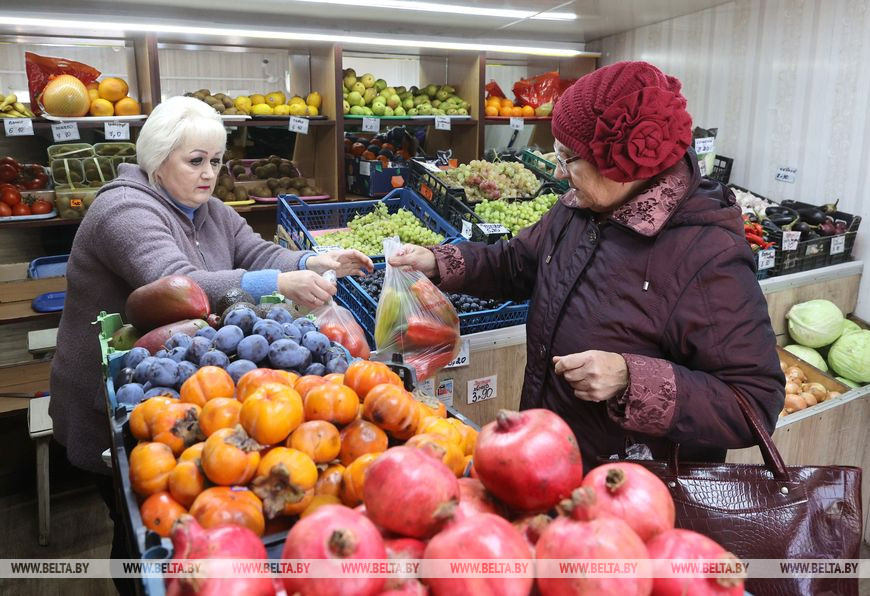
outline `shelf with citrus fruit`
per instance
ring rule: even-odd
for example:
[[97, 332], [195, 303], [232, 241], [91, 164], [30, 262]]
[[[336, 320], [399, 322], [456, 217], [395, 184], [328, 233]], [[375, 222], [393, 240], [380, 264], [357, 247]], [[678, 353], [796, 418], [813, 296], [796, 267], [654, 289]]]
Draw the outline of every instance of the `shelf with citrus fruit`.
[[211, 106], [223, 116], [249, 116], [259, 119], [287, 119], [291, 117], [301, 117], [313, 119], [326, 119], [320, 113], [322, 99], [320, 94], [314, 91], [304, 98], [298, 95], [288, 97], [283, 91], [275, 91], [265, 94], [240, 95], [234, 98], [222, 93], [213, 94], [207, 89], [201, 89], [192, 93], [186, 93], [185, 95], [197, 98]]
[[54, 78], [45, 86], [38, 100], [46, 119], [57, 121], [83, 121], [140, 120], [145, 118], [139, 102], [128, 95], [129, 87], [126, 81], [117, 77], [105, 77], [101, 80], [86, 85], [72, 75], [62, 75]]
[[551, 120], [552, 103], [547, 103], [535, 108], [529, 105], [519, 106], [515, 105], [511, 99], [494, 96], [488, 96], [485, 101], [485, 108], [484, 110], [487, 120], [496, 123], [504, 123], [508, 122], [510, 118], [522, 118], [526, 120]]

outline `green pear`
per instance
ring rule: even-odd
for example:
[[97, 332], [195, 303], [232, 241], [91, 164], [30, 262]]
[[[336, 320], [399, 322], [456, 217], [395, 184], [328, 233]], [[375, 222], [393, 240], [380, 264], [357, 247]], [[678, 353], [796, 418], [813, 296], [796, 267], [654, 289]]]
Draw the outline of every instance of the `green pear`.
[[387, 82], [383, 79], [377, 79], [375, 82], [375, 88], [379, 91], [380, 91], [384, 90], [387, 86]]
[[375, 78], [371, 73], [367, 73], [360, 77], [360, 81], [366, 88], [370, 88], [374, 87], [375, 83]]
[[450, 96], [451, 95], [442, 88], [437, 91], [435, 95], [436, 98], [442, 100], [442, 101], [447, 100]]
[[350, 108], [350, 114], [355, 115], [364, 115], [364, 108], [361, 106], [355, 105]]
[[425, 96], [418, 96], [413, 98], [413, 102], [414, 106], [418, 106], [429, 102], [428, 96], [423, 95]]
[[438, 91], [438, 87], [433, 84], [429, 84], [425, 89], [426, 94], [431, 98], [435, 98]]
[[415, 106], [414, 101], [412, 98], [406, 98], [402, 103], [402, 107], [407, 110], [412, 108]]
[[406, 87], [402, 86], [400, 86], [396, 88], [396, 93], [400, 95], [400, 96], [405, 93], [407, 92], [407, 91]]
[[387, 106], [384, 111], [383, 115], [388, 117], [390, 116], [394, 116], [394, 111], [392, 107]]
[[396, 90], [395, 88], [389, 86], [385, 88], [386, 95], [388, 98], [393, 95], [397, 95]]
[[446, 115], [444, 110], [438, 109], [433, 109], [432, 111], [432, 115], [442, 116]]
[[457, 115], [458, 113], [457, 109], [455, 108], [450, 108], [445, 111], [446, 113], [446, 115]]
[[539, 117], [546, 117], [550, 116], [552, 112], [553, 106], [552, 102], [548, 102], [544, 104], [535, 109], [535, 115]]
[[366, 87], [359, 81], [358, 81], [353, 84], [352, 89], [352, 90], [357, 92], [361, 95], [364, 94]]
[[351, 76], [356, 77], [356, 73], [354, 69], [352, 68], [348, 68], [343, 70], [343, 76]]
[[351, 108], [349, 102], [345, 99], [343, 102], [343, 114], [348, 114]]
[[368, 107], [363, 107], [363, 115], [366, 116], [370, 116], [374, 115], [372, 109]]
[[353, 106], [360, 106], [364, 104], [364, 102], [361, 93], [357, 92], [358, 91], [354, 91], [348, 94], [347, 101]]
[[387, 105], [395, 110], [395, 109], [401, 105], [401, 101], [398, 95], [394, 94], [387, 99]]
[[404, 108], [401, 106], [399, 106], [394, 109], [394, 116], [401, 117], [406, 116], [406, 112]]
[[356, 84], [357, 80], [356, 76], [352, 74], [348, 74], [344, 76], [343, 83], [345, 88], [352, 90], [354, 85]]
[[384, 116], [386, 106], [382, 103], [372, 103], [371, 109], [374, 115], [379, 116]]
[[431, 101], [431, 104], [433, 108], [439, 108], [442, 102], [440, 100], [436, 99]]
[[374, 87], [370, 87], [365, 89], [363, 96], [364, 102], [367, 104], [371, 104], [377, 95], [377, 91]]
[[440, 88], [445, 91], [449, 94], [455, 94], [457, 90], [453, 87], [449, 85], [444, 85]]
[[432, 115], [433, 111], [432, 107], [428, 104], [421, 104], [416, 108], [418, 115], [423, 116]]
[[416, 108], [412, 108], [407, 110], [407, 116], [415, 116], [419, 115], [418, 113], [418, 109]]
[[463, 108], [459, 108], [458, 110], [457, 108], [457, 114], [460, 115], [467, 116], [468, 114], [468, 113], [467, 109]]

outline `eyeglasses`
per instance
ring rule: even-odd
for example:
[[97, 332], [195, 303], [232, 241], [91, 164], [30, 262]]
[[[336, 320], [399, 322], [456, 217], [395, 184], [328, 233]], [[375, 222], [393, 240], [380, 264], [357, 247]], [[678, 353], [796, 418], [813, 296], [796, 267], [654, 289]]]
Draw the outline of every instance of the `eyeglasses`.
[[567, 173], [567, 166], [571, 163], [582, 159], [582, 157], [577, 155], [567, 158], [562, 157], [558, 149], [554, 145], [554, 150], [555, 158], [559, 167], [565, 172]]

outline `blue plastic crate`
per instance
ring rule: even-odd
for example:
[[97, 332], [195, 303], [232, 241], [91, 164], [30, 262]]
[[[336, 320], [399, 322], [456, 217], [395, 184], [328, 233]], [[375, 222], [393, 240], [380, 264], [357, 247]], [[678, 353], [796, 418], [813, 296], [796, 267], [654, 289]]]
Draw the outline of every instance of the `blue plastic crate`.
[[[403, 208], [411, 212], [429, 229], [444, 236], [444, 243], [455, 242], [460, 236], [459, 231], [433, 209], [430, 205], [411, 190], [399, 187], [380, 200], [346, 202], [309, 205], [295, 195], [280, 195], [278, 206], [278, 222], [287, 232], [298, 247], [304, 250], [315, 250], [318, 245], [316, 238], [311, 233], [315, 231], [345, 228], [353, 216], [366, 214], [374, 210], [378, 204], [385, 203], [390, 213], [394, 213]], [[384, 258], [381, 254], [368, 256], [382, 262]]]
[[35, 279], [39, 279], [51, 277], [65, 276], [69, 254], [41, 257], [33, 260], [28, 267], [28, 278]]
[[[510, 302], [506, 302], [495, 309], [466, 313], [458, 313], [460, 324], [460, 334], [464, 335], [501, 328], [525, 324], [528, 316], [528, 302], [517, 304]], [[338, 281], [337, 287], [336, 298], [341, 305], [350, 310], [365, 332], [367, 340], [371, 348], [375, 349], [374, 331], [377, 302], [362, 286], [351, 277], [347, 277]], [[382, 263], [376, 263], [375, 269], [383, 269], [386, 265]]]

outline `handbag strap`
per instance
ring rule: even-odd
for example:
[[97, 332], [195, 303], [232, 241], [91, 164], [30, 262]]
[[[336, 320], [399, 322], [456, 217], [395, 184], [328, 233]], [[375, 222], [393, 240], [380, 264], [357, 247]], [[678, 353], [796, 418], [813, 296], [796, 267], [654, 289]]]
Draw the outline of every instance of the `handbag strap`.
[[[732, 385], [728, 385], [734, 394], [739, 407], [760, 450], [766, 466], [777, 480], [784, 481], [790, 481], [789, 473], [783, 458], [767, 432], [755, 409], [738, 389]], [[674, 444], [671, 464], [676, 475], [678, 474], [679, 466], [679, 444]]]

